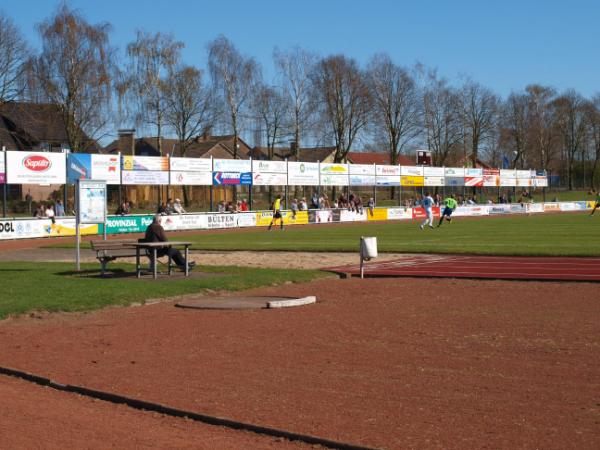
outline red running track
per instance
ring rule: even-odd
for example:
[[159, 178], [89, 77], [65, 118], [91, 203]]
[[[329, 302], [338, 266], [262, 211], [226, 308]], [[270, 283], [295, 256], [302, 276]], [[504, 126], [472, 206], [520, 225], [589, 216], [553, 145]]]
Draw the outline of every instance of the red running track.
[[[381, 262], [365, 262], [365, 276], [375, 277], [379, 276], [394, 277], [428, 277], [461, 278], [501, 279], [587, 281], [600, 282], [600, 258], [586, 257], [512, 257], [490, 256], [430, 255], [413, 255], [398, 260]], [[325, 269], [338, 273], [353, 275], [360, 275], [360, 265], [342, 266], [332, 267]]]

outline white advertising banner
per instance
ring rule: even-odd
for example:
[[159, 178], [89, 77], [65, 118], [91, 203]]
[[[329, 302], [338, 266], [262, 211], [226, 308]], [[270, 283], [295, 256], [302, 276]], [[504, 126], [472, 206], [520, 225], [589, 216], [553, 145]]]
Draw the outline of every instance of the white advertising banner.
[[406, 176], [423, 176], [424, 172], [423, 167], [421, 166], [401, 166], [401, 175]]
[[189, 186], [198, 185], [202, 185], [206, 186], [212, 185], [212, 172], [202, 172], [180, 171], [171, 171], [171, 181], [170, 179], [172, 185], [191, 185]]
[[251, 160], [229, 159], [213, 159], [213, 171], [218, 172], [252, 172], [252, 167]]
[[122, 185], [169, 185], [169, 172], [163, 171], [122, 171]]
[[516, 180], [517, 184], [515, 184], [519, 187], [528, 187], [532, 186], [532, 182], [531, 178], [517, 178]]
[[6, 155], [7, 161], [6, 168], [7, 184], [66, 184], [66, 153], [37, 152], [15, 151], [7, 151]]
[[48, 230], [51, 224], [50, 220], [44, 220], [34, 219], [32, 220], [16, 220], [0, 221], [0, 240], [7, 239], [13, 239], [34, 238], [43, 237], [49, 234]]
[[93, 180], [106, 181], [107, 184], [116, 185], [120, 184], [120, 163], [118, 155], [111, 155], [91, 154], [91, 176]]
[[136, 156], [122, 156], [122, 167], [123, 171], [169, 171], [169, 162], [167, 157]]
[[465, 178], [463, 177], [451, 176], [446, 176], [445, 179], [445, 186], [454, 187], [460, 187], [465, 186]]
[[320, 184], [324, 186], [348, 186], [349, 182], [348, 174], [341, 175], [343, 174], [321, 174], [320, 179]]
[[320, 163], [320, 171], [321, 175], [347, 175], [349, 172], [348, 168], [348, 164], [334, 163]]
[[445, 167], [444, 169], [446, 178], [447, 177], [464, 177], [465, 175], [465, 169], [463, 168], [459, 168]]
[[445, 180], [446, 179], [442, 176], [427, 176], [427, 174], [424, 178], [424, 185], [427, 186], [444, 186]]
[[533, 180], [533, 185], [537, 187], [547, 187], [548, 185], [548, 181], [547, 177], [543, 176], [538, 176], [534, 179]]
[[394, 176], [399, 177], [401, 174], [401, 170], [400, 166], [396, 165], [376, 165], [376, 175], [379, 176]]
[[445, 175], [445, 169], [442, 167], [424, 167], [424, 176], [426, 177], [430, 176], [431, 177], [444, 177]]
[[501, 176], [500, 179], [500, 186], [503, 187], [512, 187], [517, 186], [517, 179], [515, 178], [508, 178]]
[[[532, 171], [530, 170], [516, 170], [516, 177], [519, 178], [531, 178], [532, 174]], [[535, 176], [535, 172], [534, 170], [533, 176]]]
[[349, 177], [349, 182], [350, 186], [376, 186], [376, 177], [373, 175], [360, 175], [356, 174], [356, 175], [351, 174]]
[[532, 213], [543, 213], [544, 211], [544, 204], [540, 203], [531, 203], [526, 205], [527, 209], [527, 212]]
[[513, 169], [500, 169], [500, 176], [503, 178], [517, 178], [517, 171]]
[[319, 163], [289, 162], [288, 163], [288, 185], [293, 186], [319, 186]]
[[483, 186], [490, 187], [492, 187], [499, 186], [500, 182], [500, 179], [498, 175], [484, 175], [483, 178]]
[[170, 157], [170, 170], [173, 171], [203, 172], [212, 172], [212, 160], [207, 158], [197, 158], [175, 157]]
[[344, 209], [340, 209], [340, 222], [345, 222], [366, 221], [367, 217], [365, 210], [363, 210], [360, 212]]
[[270, 161], [252, 160], [252, 172], [280, 173], [287, 174], [287, 163], [284, 161]]
[[412, 208], [403, 208], [400, 207], [396, 208], [387, 208], [387, 220], [411, 220], [413, 216]]
[[208, 221], [206, 215], [198, 214], [185, 214], [181, 215], [175, 215], [165, 216], [161, 218], [161, 224], [166, 231], [187, 230], [204, 229], [208, 229]]
[[481, 206], [458, 206], [455, 210], [453, 214], [455, 216], [480, 216], [489, 215], [489, 208], [485, 204]]
[[373, 176], [376, 175], [376, 166], [372, 164], [349, 164], [349, 175], [369, 175]]
[[5, 176], [6, 176], [5, 165], [5, 156], [4, 152], [0, 152], [0, 184], [4, 184], [6, 179]]
[[376, 176], [376, 186], [400, 186], [401, 183], [400, 176], [396, 175], [384, 175], [380, 176]]
[[259, 186], [285, 186], [287, 183], [287, 173], [279, 173], [257, 172], [252, 172], [253, 180], [252, 184]]

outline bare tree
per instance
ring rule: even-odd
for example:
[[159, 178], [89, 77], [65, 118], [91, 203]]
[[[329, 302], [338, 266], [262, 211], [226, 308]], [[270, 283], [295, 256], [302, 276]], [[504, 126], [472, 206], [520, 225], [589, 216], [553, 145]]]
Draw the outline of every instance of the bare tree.
[[225, 36], [219, 36], [208, 44], [208, 65], [213, 84], [221, 93], [221, 99], [226, 106], [229, 123], [233, 132], [233, 146], [234, 158], [238, 158], [238, 141], [240, 130], [240, 120], [243, 110], [246, 106], [258, 78], [259, 67], [253, 58], [243, 56]]
[[276, 144], [287, 132], [285, 125], [289, 109], [289, 104], [288, 100], [282, 91], [276, 88], [263, 85], [260, 85], [257, 89], [252, 101], [252, 108], [256, 116], [264, 128], [268, 152], [268, 157], [270, 160], [274, 159], [274, 149]]
[[592, 154], [594, 159], [591, 171], [590, 187], [595, 190], [597, 185], [596, 181], [597, 171], [600, 160], [600, 94], [596, 94], [591, 100], [585, 104], [584, 109], [589, 131], [589, 139], [593, 150]]
[[91, 25], [77, 12], [63, 4], [52, 17], [37, 26], [42, 40], [42, 51], [34, 63], [35, 72], [41, 89], [48, 100], [57, 105], [61, 112], [69, 145], [73, 152], [82, 151], [92, 143], [90, 138], [97, 137], [107, 123], [109, 115], [112, 72], [114, 50], [110, 47], [108, 35], [111, 26], [106, 23]]
[[447, 85], [446, 81], [438, 79], [435, 75], [431, 75], [428, 85], [425, 89], [423, 96], [424, 122], [425, 131], [428, 148], [432, 153], [434, 164], [440, 166], [445, 165], [452, 151], [459, 145], [463, 138], [462, 133], [460, 110], [460, 100], [457, 92]]
[[573, 190], [573, 176], [574, 164], [577, 153], [583, 151], [585, 142], [586, 132], [586, 123], [584, 111], [584, 100], [582, 96], [573, 90], [569, 90], [553, 101], [556, 114], [558, 126], [562, 138], [563, 150], [567, 165], [567, 173], [569, 190]]
[[538, 85], [530, 85], [526, 87], [529, 104], [529, 113], [530, 119], [528, 125], [530, 137], [529, 141], [534, 160], [539, 161], [541, 170], [547, 169], [550, 163], [555, 156], [557, 144], [557, 136], [555, 120], [552, 103], [556, 92], [552, 88]]
[[138, 30], [136, 40], [127, 46], [127, 54], [129, 58], [129, 62], [125, 76], [117, 89], [121, 97], [127, 98], [129, 102], [135, 105], [135, 123], [140, 124], [148, 124], [156, 128], [157, 136], [157, 149], [162, 155], [162, 137], [167, 105], [165, 95], [172, 74], [180, 58], [180, 53], [185, 44], [178, 41], [170, 34], [144, 32]]
[[469, 139], [470, 151], [470, 157], [473, 167], [476, 166], [479, 155], [479, 150], [482, 145], [490, 136], [496, 125], [495, 121], [496, 117], [497, 99], [493, 92], [478, 83], [469, 80], [464, 85], [462, 89], [461, 96], [462, 115], [465, 132], [465, 138]]
[[[174, 70], [168, 82], [162, 87], [165, 106], [164, 115], [165, 122], [173, 129], [177, 137], [180, 155], [185, 157], [189, 147], [193, 144], [195, 138], [200, 132], [209, 128], [214, 119], [213, 98], [210, 89], [205, 86], [202, 79], [202, 72], [195, 67], [185, 66]], [[188, 206], [189, 202], [187, 186], [183, 186], [184, 205]]]
[[295, 47], [287, 52], [282, 52], [275, 48], [273, 56], [276, 66], [279, 70], [284, 82], [284, 86], [290, 98], [292, 107], [288, 109], [291, 115], [294, 139], [296, 153], [295, 157], [299, 161], [299, 149], [301, 145], [302, 134], [309, 121], [314, 109], [314, 103], [310, 101], [311, 83], [310, 75], [314, 68], [316, 58], [314, 55], [299, 47]]
[[345, 159], [358, 134], [367, 125], [371, 103], [369, 89], [363, 73], [354, 59], [348, 58], [342, 55], [328, 57], [320, 61], [313, 75], [313, 82], [321, 103], [321, 112], [328, 129], [332, 136], [336, 148], [334, 158], [334, 162], [340, 162]]
[[373, 103], [375, 129], [386, 137], [388, 152], [391, 164], [396, 164], [398, 154], [402, 152], [407, 143], [414, 139], [419, 133], [421, 129], [421, 106], [418, 89], [414, 79], [407, 70], [394, 64], [388, 55], [383, 54], [372, 57], [367, 70], [367, 78]]
[[19, 98], [23, 92], [25, 87], [24, 80], [26, 65], [30, 56], [30, 53], [26, 42], [19, 30], [14, 24], [10, 18], [6, 16], [0, 10], [0, 106], [6, 102], [15, 100]]
[[522, 169], [525, 163], [525, 157], [526, 151], [529, 147], [529, 141], [530, 134], [529, 101], [526, 95], [514, 93], [511, 93], [501, 109], [500, 129], [501, 139], [512, 152], [512, 167], [516, 169], [519, 164]]

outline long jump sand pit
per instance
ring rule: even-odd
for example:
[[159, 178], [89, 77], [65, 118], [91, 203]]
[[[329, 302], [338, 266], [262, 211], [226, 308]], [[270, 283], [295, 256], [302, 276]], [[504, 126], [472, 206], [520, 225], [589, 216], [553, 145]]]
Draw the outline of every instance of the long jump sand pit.
[[[301, 285], [289, 285], [251, 290], [246, 295], [303, 297], [317, 294], [319, 302], [309, 307], [276, 310], [198, 311], [175, 308], [173, 300], [141, 307], [109, 308], [89, 314], [49, 314], [42, 319], [20, 318], [0, 322], [0, 365], [46, 376], [58, 382], [84, 386], [191, 411], [366, 446], [388, 448], [596, 448], [600, 447], [600, 304], [597, 285], [585, 283], [404, 279], [325, 279]], [[2, 414], [0, 447], [13, 448], [21, 442], [10, 430], [24, 430], [41, 415]], [[174, 430], [155, 426], [146, 413], [137, 412], [126, 419], [140, 428], [140, 435], [132, 434], [126, 444], [142, 446], [144, 431], [152, 429], [159, 443]], [[36, 421], [36, 429], [52, 447], [70, 427], [57, 427], [54, 417]], [[48, 391], [18, 383], [29, 394], [11, 396], [22, 410], [33, 410]], [[182, 421], [177, 447], [194, 447], [193, 440], [206, 431]], [[105, 448], [112, 431], [99, 425], [86, 442], [86, 448]], [[239, 448], [277, 448], [297, 444], [268, 441], [242, 443]], [[100, 423], [111, 423], [123, 411], [97, 407]], [[56, 404], [70, 405], [72, 397], [62, 392]], [[79, 425], [84, 431], [95, 426], [93, 422]], [[225, 431], [226, 438], [240, 432]]]

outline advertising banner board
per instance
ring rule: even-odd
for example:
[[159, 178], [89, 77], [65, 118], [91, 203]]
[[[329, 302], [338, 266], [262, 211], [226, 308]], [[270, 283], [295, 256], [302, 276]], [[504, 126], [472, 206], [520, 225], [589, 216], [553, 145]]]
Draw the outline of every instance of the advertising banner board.
[[349, 175], [369, 175], [373, 176], [376, 175], [376, 166], [372, 164], [349, 164]]
[[169, 172], [165, 171], [122, 171], [122, 185], [169, 185]]
[[349, 175], [349, 182], [350, 186], [372, 186], [376, 185], [376, 177], [373, 175], [351, 175], [353, 174]]
[[213, 172], [213, 186], [230, 185], [252, 185], [252, 172]]
[[444, 186], [445, 182], [445, 178], [442, 176], [425, 176], [424, 179], [424, 185], [427, 186]]
[[120, 163], [118, 155], [106, 155], [78, 153], [69, 153], [67, 156], [67, 183], [74, 183], [78, 180], [87, 180], [106, 181], [107, 184], [116, 185], [120, 184], [121, 180], [120, 175]]
[[180, 171], [171, 171], [170, 180], [170, 185], [199, 185], [208, 186], [212, 185], [212, 172], [202, 172]]
[[445, 175], [445, 169], [442, 167], [424, 167], [424, 176], [429, 177], [427, 176], [434, 177], [444, 177]]
[[255, 173], [259, 172], [274, 173], [287, 174], [287, 165], [286, 161], [270, 161], [252, 160], [252, 172]]
[[285, 186], [287, 183], [287, 173], [280, 173], [258, 172], [252, 172], [253, 178], [252, 184], [259, 186]]
[[348, 174], [325, 174], [321, 173], [320, 178], [320, 184], [323, 186], [348, 186], [349, 182]]
[[483, 176], [471, 177], [473, 176], [465, 176], [465, 186], [476, 186], [478, 187], [483, 186]]
[[376, 185], [379, 186], [400, 186], [400, 178], [402, 178], [398, 175], [381, 175], [376, 177]]
[[424, 177], [422, 176], [403, 176], [405, 175], [401, 176], [401, 184], [402, 186], [417, 187], [424, 186]]
[[395, 176], [399, 177], [401, 174], [401, 170], [400, 166], [396, 165], [376, 165], [376, 175], [379, 176]]
[[412, 208], [403, 208], [400, 207], [396, 208], [387, 208], [387, 220], [408, 220], [413, 218]]
[[198, 158], [176, 157], [172, 157], [169, 159], [170, 165], [170, 170], [173, 171], [198, 172], [212, 172], [212, 159], [206, 158]]
[[465, 169], [463, 168], [459, 168], [445, 167], [445, 176], [448, 177], [464, 177], [465, 175]]
[[289, 162], [288, 163], [288, 185], [293, 186], [319, 186], [319, 163]]
[[425, 174], [424, 173], [423, 167], [419, 166], [401, 166], [400, 170], [402, 176], [408, 176], [421, 177]]
[[66, 180], [66, 153], [14, 151], [6, 151], [6, 176], [8, 184], [65, 184]]
[[252, 172], [252, 165], [250, 160], [230, 159], [213, 159], [213, 172]]
[[446, 176], [445, 179], [445, 185], [451, 187], [460, 187], [465, 186], [465, 179], [464, 177], [450, 176]]
[[136, 156], [124, 155], [126, 156], [122, 156], [122, 171], [169, 171], [169, 162], [167, 157]]
[[5, 154], [4, 152], [0, 152], [0, 184], [4, 184], [6, 181], [5, 161]]

